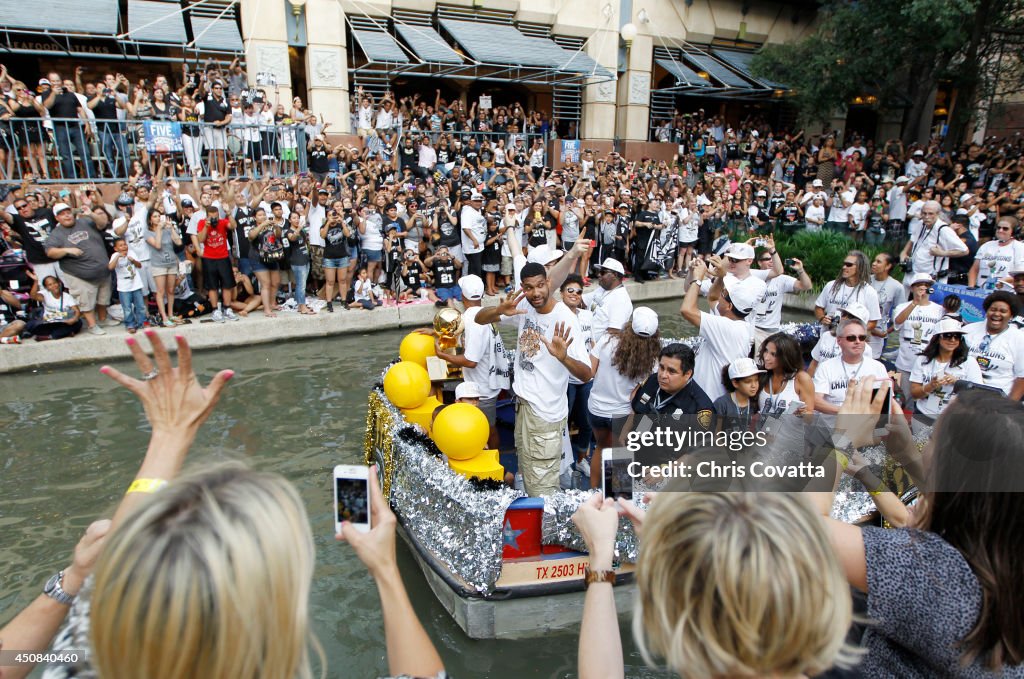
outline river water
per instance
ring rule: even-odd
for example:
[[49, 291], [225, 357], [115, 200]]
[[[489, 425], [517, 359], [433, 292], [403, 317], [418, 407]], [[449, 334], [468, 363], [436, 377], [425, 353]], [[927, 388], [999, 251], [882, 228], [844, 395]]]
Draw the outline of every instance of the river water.
[[[195, 443], [188, 464], [240, 458], [255, 468], [280, 473], [296, 485], [306, 504], [316, 542], [317, 561], [311, 598], [313, 628], [324, 649], [332, 677], [368, 678], [387, 673], [379, 602], [371, 578], [348, 547], [334, 542], [330, 472], [334, 465], [361, 460], [367, 389], [391, 359], [407, 329], [196, 353], [193, 363], [204, 384], [218, 369], [233, 368], [237, 373]], [[5, 399], [0, 412], [0, 625], [34, 598], [47, 578], [69, 562], [72, 549], [90, 521], [110, 514], [135, 473], [149, 437], [142, 409], [132, 395], [99, 373], [96, 365], [3, 376]], [[576, 636], [570, 634], [523, 641], [478, 641], [467, 639], [430, 592], [403, 543], [399, 540], [399, 559], [414, 606], [454, 678], [574, 677], [576, 665]], [[679, 338], [695, 331], [678, 315], [678, 301], [651, 304], [662, 317], [662, 335]], [[667, 675], [644, 668], [624, 620], [622, 630], [630, 677], [661, 677]]]

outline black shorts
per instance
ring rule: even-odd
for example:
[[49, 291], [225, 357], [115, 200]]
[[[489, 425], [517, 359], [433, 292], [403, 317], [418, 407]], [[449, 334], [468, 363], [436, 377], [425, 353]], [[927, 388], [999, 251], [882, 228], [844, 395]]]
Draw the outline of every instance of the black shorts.
[[214, 259], [203, 257], [202, 262], [204, 286], [207, 290], [229, 290], [234, 288], [235, 283], [231, 265], [230, 258]]

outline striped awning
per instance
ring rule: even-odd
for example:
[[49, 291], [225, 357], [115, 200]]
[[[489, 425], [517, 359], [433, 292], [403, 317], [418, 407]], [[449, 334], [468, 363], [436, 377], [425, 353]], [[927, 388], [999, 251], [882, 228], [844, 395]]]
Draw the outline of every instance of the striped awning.
[[710, 86], [710, 82], [688, 67], [679, 61], [675, 61], [668, 59], [656, 58], [655, 62], [670, 73], [676, 79], [677, 85], [702, 88]]
[[0, 0], [0, 26], [14, 30], [25, 29], [61, 35], [88, 34], [102, 36], [113, 36], [118, 34], [119, 9], [117, 0], [33, 0], [29, 3], [22, 0]]
[[128, 17], [129, 39], [136, 42], [151, 43], [167, 43], [181, 45], [187, 41], [181, 4], [165, 0], [128, 0]]
[[409, 25], [396, 22], [395, 27], [402, 40], [412, 49], [414, 53], [426, 62], [444, 64], [462, 64], [464, 61], [460, 55], [446, 43], [439, 33], [429, 26]]
[[197, 49], [206, 50], [232, 52], [241, 52], [243, 48], [243, 43], [237, 23], [234, 19], [200, 17], [192, 16], [191, 21], [194, 45]]
[[409, 63], [408, 57], [392, 36], [384, 31], [361, 30], [353, 29], [352, 34], [368, 59], [372, 62]]

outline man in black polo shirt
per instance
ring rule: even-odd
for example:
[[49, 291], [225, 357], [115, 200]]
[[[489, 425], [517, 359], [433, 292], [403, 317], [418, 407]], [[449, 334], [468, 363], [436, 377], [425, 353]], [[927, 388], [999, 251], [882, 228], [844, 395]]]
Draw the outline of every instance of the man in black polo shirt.
[[225, 94], [223, 84], [216, 80], [211, 87], [211, 91], [203, 101], [203, 121], [205, 125], [205, 139], [209, 154], [208, 162], [210, 173], [217, 172], [223, 175], [226, 169], [226, 161], [227, 127], [232, 121], [231, 107]]
[[708, 429], [712, 420], [713, 405], [711, 399], [693, 379], [695, 363], [695, 352], [688, 346], [681, 343], [674, 343], [664, 347], [660, 352], [657, 372], [648, 377], [646, 381], [634, 389], [631, 402], [631, 409], [636, 414], [653, 414], [697, 416], [697, 420], [703, 428]]
[[63, 81], [58, 73], [52, 72], [47, 75], [50, 83], [49, 92], [44, 94], [42, 103], [49, 111], [53, 126], [54, 135], [60, 156], [60, 164], [63, 179], [78, 179], [73, 153], [73, 144], [82, 162], [86, 178], [92, 179], [95, 175], [83, 132], [82, 123], [86, 116], [80, 101], [73, 91], [73, 83], [69, 80]]

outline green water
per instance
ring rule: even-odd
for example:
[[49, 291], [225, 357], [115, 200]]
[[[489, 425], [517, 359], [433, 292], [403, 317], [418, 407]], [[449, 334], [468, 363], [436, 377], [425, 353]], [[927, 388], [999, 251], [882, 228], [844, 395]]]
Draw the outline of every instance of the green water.
[[[311, 520], [317, 551], [311, 606], [314, 630], [324, 648], [332, 677], [372, 678], [387, 672], [379, 603], [373, 583], [349, 547], [334, 542], [330, 474], [336, 463], [357, 463], [361, 456], [367, 389], [394, 355], [405, 330], [196, 353], [194, 363], [203, 383], [219, 369], [232, 368], [238, 373], [200, 434], [189, 457], [190, 464], [241, 458], [257, 469], [281, 473], [299, 488]], [[89, 522], [110, 514], [135, 473], [149, 437], [143, 414], [135, 398], [99, 373], [96, 366], [55, 369], [3, 377], [5, 400], [0, 411], [0, 625], [34, 598], [47, 578], [68, 563], [74, 546]], [[418, 613], [454, 678], [573, 677], [576, 665], [576, 636], [551, 636], [525, 641], [476, 641], [466, 638], [433, 596], [400, 540], [399, 557], [410, 595]], [[692, 335], [693, 329], [678, 316], [678, 301], [652, 304], [661, 316], [665, 336]], [[631, 677], [666, 676], [643, 668], [625, 622], [623, 633]]]

